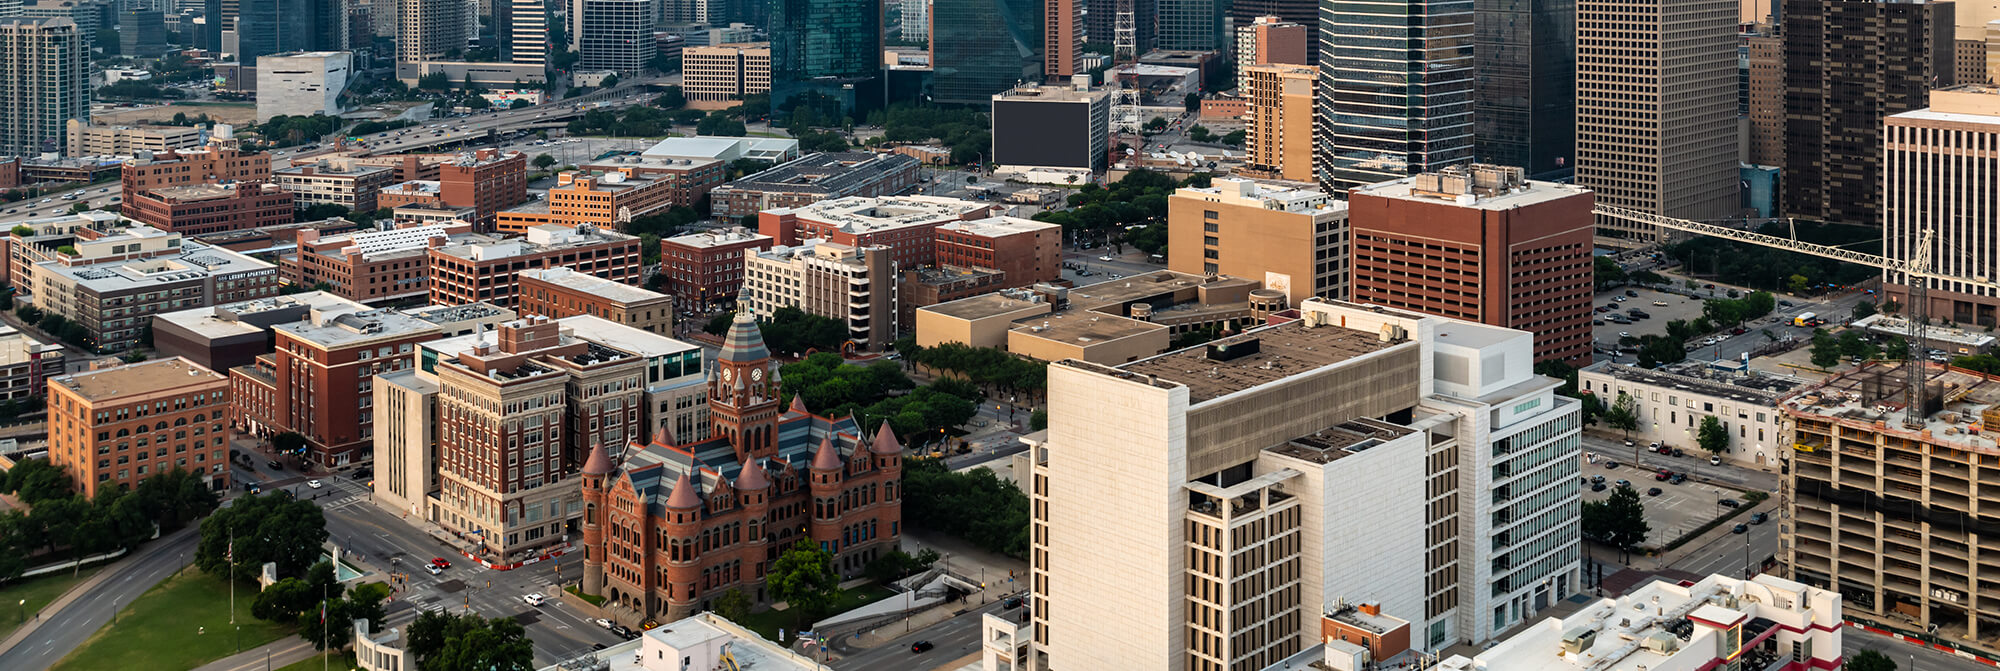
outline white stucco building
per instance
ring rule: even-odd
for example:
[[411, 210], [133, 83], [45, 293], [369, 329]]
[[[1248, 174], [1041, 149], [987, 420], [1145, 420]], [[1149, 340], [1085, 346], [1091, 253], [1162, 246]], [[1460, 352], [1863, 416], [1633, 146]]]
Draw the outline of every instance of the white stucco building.
[[278, 115], [309, 116], [316, 114], [338, 115], [341, 109], [338, 97], [353, 76], [352, 52], [302, 52], [259, 57], [257, 68], [258, 95], [257, 100], [257, 121], [263, 123]]

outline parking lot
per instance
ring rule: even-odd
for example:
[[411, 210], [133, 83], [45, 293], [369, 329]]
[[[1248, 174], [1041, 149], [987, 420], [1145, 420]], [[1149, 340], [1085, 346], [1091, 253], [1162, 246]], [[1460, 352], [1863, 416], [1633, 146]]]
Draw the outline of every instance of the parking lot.
[[[1582, 493], [1584, 501], [1601, 501], [1607, 498], [1621, 479], [1628, 480], [1639, 493], [1650, 528], [1646, 543], [1656, 547], [1673, 540], [1728, 511], [1718, 502], [1724, 499], [1742, 500], [1742, 493], [1734, 489], [1688, 480], [1679, 484], [1656, 480], [1654, 471], [1620, 462], [1618, 468], [1605, 468], [1606, 459], [1600, 456], [1595, 463], [1586, 463], [1582, 470], [1583, 477], [1594, 480], [1599, 476], [1604, 478], [1605, 489], [1593, 492], [1593, 487], [1586, 485]], [[1648, 494], [1654, 488], [1661, 490], [1659, 495]], [[1740, 519], [1747, 524], [1749, 517]]]
[[[1647, 289], [1630, 287], [1597, 294], [1593, 301], [1593, 339], [1597, 344], [1614, 345], [1625, 332], [1635, 337], [1647, 335], [1665, 335], [1668, 321], [1677, 320], [1692, 321], [1702, 316], [1703, 302], [1695, 298]], [[1635, 320], [1629, 324], [1619, 324], [1605, 319], [1608, 313], [1594, 310], [1606, 305], [1614, 305], [1616, 314], [1627, 314], [1630, 309], [1637, 308], [1648, 314], [1648, 318]], [[1635, 297], [1625, 296], [1628, 290], [1639, 295]], [[1622, 303], [1617, 298], [1625, 298]]]

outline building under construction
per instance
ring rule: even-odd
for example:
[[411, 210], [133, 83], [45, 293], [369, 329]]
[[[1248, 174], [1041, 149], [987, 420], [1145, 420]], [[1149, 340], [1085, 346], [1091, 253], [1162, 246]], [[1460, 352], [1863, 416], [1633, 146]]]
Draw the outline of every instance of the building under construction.
[[[1786, 514], [1782, 552], [1794, 580], [1841, 593], [1849, 617], [1909, 632], [1930, 632], [1945, 642], [1991, 654], [2000, 649], [2000, 441], [2000, 378], [1940, 365], [1877, 362], [1786, 397], [1779, 405], [1791, 427], [1793, 464], [1783, 482]], [[1908, 413], [1912, 379], [1919, 379], [1925, 393], [1914, 396], [1919, 411]], [[1910, 376], [1909, 365], [1924, 365], [1921, 375]]]

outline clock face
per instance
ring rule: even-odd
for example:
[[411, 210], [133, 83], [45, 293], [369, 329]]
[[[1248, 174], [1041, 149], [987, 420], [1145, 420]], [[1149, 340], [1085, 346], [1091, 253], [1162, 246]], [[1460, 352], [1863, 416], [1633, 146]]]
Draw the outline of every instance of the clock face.
[[730, 382], [733, 378], [733, 369], [725, 368], [722, 371], [722, 378], [725, 383]]
[[760, 368], [751, 370], [750, 376], [753, 381], [762, 381], [764, 374], [763, 369]]

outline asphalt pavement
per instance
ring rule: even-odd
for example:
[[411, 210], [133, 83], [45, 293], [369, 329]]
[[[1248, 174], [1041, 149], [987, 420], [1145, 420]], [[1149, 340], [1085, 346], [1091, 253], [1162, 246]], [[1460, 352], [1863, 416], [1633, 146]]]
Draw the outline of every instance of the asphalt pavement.
[[[988, 613], [1000, 613], [1006, 602], [996, 601], [969, 610], [948, 620], [910, 633], [879, 646], [830, 663], [835, 671], [884, 670], [928, 671], [938, 665], [979, 651], [982, 615]], [[912, 645], [919, 641], [930, 641], [935, 647], [923, 653], [912, 653]], [[1009, 616], [1019, 616], [1020, 608], [1005, 610]]]
[[43, 671], [61, 659], [109, 622], [113, 615], [149, 589], [182, 568], [191, 561], [199, 540], [199, 533], [186, 533], [143, 546], [134, 557], [121, 560], [104, 570], [109, 573], [89, 592], [52, 615], [28, 637], [13, 648], [0, 654], [0, 669], [11, 671]]

